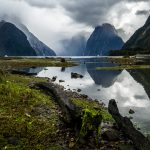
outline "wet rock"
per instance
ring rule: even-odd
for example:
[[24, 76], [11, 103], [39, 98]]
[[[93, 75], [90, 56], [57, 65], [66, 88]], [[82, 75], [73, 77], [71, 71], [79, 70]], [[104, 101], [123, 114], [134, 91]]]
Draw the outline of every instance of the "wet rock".
[[110, 129], [106, 130], [102, 135], [102, 137], [104, 140], [111, 141], [115, 141], [119, 140], [120, 135], [119, 131], [118, 131], [114, 129]]
[[84, 76], [77, 73], [73, 73], [72, 71], [71, 76], [71, 78], [77, 79], [78, 78], [84, 78], [82, 77]]
[[63, 80], [59, 80], [59, 82], [66, 82]]
[[88, 98], [88, 95], [83, 94], [80, 96], [86, 99]]
[[125, 136], [129, 138], [133, 143], [136, 149], [137, 148], [139, 150], [149, 150], [150, 146], [150, 142], [147, 137], [145, 137], [142, 133], [135, 129], [134, 125], [133, 124], [129, 118], [121, 116], [120, 112], [119, 114], [119, 110], [118, 108], [115, 100], [111, 100], [110, 99], [108, 108], [109, 112], [112, 116], [116, 122], [119, 128], [121, 129]]
[[63, 67], [61, 68], [61, 72], [65, 72], [65, 69], [67, 68]]
[[81, 89], [77, 89], [77, 92], [81, 92], [82, 90]]
[[57, 76], [53, 76], [55, 77], [52, 77], [52, 82], [55, 82], [57, 78]]
[[130, 109], [129, 112], [129, 114], [134, 114], [135, 113], [134, 110]]

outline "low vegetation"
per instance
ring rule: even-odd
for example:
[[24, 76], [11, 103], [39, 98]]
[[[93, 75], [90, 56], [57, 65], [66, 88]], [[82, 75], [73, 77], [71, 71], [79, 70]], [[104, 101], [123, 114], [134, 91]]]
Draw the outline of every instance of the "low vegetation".
[[31, 81], [39, 81], [39, 79], [35, 79], [28, 77], [5, 75], [5, 78], [1, 73], [0, 92], [0, 101], [1, 105], [0, 112], [0, 149], [42, 149], [53, 146], [56, 142], [55, 139], [57, 139], [56, 132], [58, 128], [59, 120], [59, 113], [56, 105], [53, 100], [53, 98], [44, 94], [40, 91], [29, 88], [28, 85]]
[[16, 58], [11, 58], [7, 57], [9, 58], [0, 58], [0, 68], [6, 69], [5, 68], [9, 69], [21, 67], [42, 67], [53, 66], [64, 67], [68, 67], [72, 66], [77, 65], [74, 61], [73, 63], [70, 59], [66, 60], [64, 58], [63, 62], [61, 58], [53, 59], [55, 58], [18, 58], [20, 57]]
[[137, 69], [135, 70], [146, 69], [150, 69], [150, 65], [124, 65], [120, 66], [108, 67], [100, 67], [95, 69], [100, 70], [125, 70], [123, 69], [128, 70], [132, 70]]

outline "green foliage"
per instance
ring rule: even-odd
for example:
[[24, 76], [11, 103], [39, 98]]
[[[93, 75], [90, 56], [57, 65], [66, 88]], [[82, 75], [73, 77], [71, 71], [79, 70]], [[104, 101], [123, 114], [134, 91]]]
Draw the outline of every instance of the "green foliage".
[[99, 102], [95, 101], [89, 101], [85, 99], [83, 99], [74, 98], [72, 99], [72, 103], [73, 103], [78, 107], [84, 109], [82, 110], [89, 109], [91, 111], [96, 112], [100, 112], [102, 116], [102, 119], [105, 123], [105, 121], [109, 121], [113, 122], [114, 121], [111, 115], [109, 114], [107, 109], [102, 106]]
[[82, 110], [83, 114], [82, 115], [82, 124], [79, 136], [79, 139], [82, 138], [86, 137], [90, 132], [94, 133], [95, 141], [98, 145], [98, 140], [101, 134], [101, 125], [102, 121], [105, 122], [105, 121], [109, 121], [113, 122], [114, 121], [112, 117], [108, 112], [106, 108], [105, 108], [97, 101], [89, 101], [85, 99], [72, 98], [72, 103], [76, 105], [77, 109], [78, 110]]
[[88, 109], [86, 109], [85, 108], [84, 113], [82, 120], [82, 126], [80, 132], [80, 137], [85, 137], [88, 133], [89, 132], [95, 132], [96, 136], [95, 139], [96, 137], [95, 141], [96, 139], [96, 143], [98, 143], [98, 139], [101, 133], [101, 128], [102, 116], [100, 111], [92, 111]]

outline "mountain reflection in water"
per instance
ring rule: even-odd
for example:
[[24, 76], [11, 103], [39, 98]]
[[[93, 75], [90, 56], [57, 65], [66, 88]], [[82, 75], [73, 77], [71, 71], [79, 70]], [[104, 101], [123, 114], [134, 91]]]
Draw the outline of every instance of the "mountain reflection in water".
[[[80, 66], [71, 67], [63, 69], [59, 67], [48, 67], [39, 72], [37, 76], [40, 77], [45, 77], [52, 78], [53, 76], [57, 76], [56, 83], [63, 85], [67, 90], [82, 89], [81, 94], [85, 94], [94, 99], [102, 100], [107, 106], [110, 99], [115, 99], [118, 103], [119, 108], [120, 112], [124, 115], [129, 116], [129, 110], [132, 109], [136, 112], [132, 115], [133, 119], [133, 122], [137, 122], [143, 132], [150, 132], [150, 117], [149, 119], [150, 111], [150, 98], [149, 100], [150, 94], [150, 80], [149, 73], [150, 75], [150, 70], [129, 70], [111, 71], [113, 70], [108, 71], [96, 70], [96, 67], [104, 67], [113, 66], [115, 65], [110, 63], [105, 59], [80, 59]], [[75, 72], [83, 75], [85, 77], [81, 79], [71, 79], [71, 72]], [[58, 83], [61, 79], [66, 81], [63, 83]]]

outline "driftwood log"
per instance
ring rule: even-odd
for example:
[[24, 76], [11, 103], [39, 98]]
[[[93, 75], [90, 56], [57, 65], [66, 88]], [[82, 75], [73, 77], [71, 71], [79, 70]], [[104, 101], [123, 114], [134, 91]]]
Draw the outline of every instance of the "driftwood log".
[[120, 114], [115, 100], [110, 100], [109, 102], [109, 106], [108, 108], [109, 112], [112, 116], [116, 122], [118, 126], [127, 137], [134, 143], [135, 147], [139, 150], [150, 150], [150, 142], [142, 133], [135, 129], [133, 124], [129, 118], [127, 117], [122, 117], [121, 114]]

